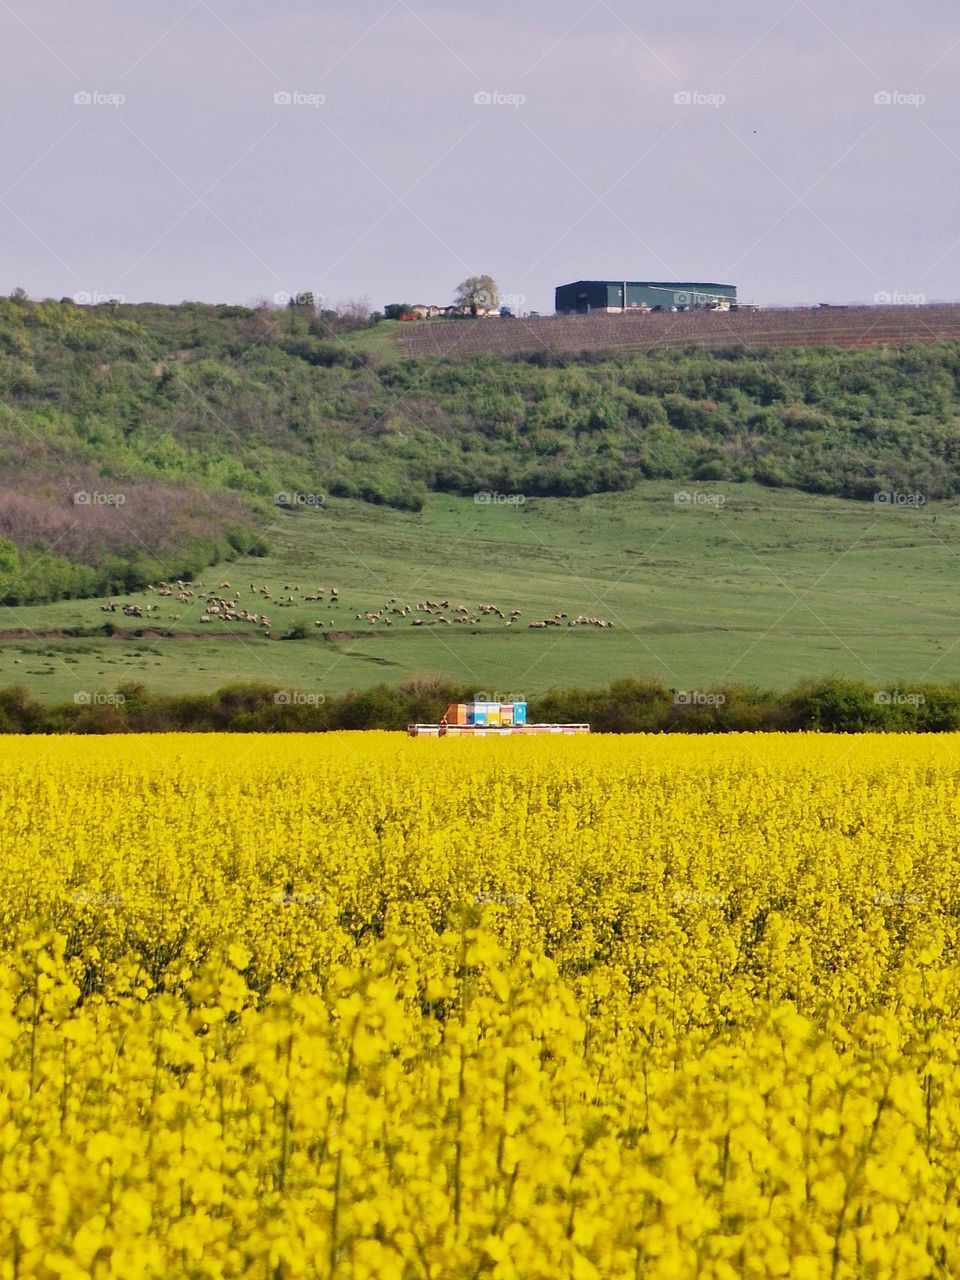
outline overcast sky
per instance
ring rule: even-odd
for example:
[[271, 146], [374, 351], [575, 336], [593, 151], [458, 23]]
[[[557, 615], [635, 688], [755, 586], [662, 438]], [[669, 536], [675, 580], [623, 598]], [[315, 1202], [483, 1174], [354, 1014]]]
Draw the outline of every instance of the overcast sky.
[[955, 0], [815, 0], [696, 0], [651, 4], [613, 0], [325, 0], [70, 0], [1, 0], [0, 293], [22, 285], [32, 297], [118, 294], [130, 300], [248, 301], [309, 288], [331, 303], [365, 296], [376, 309], [391, 301], [447, 303], [464, 275], [489, 271], [520, 308], [552, 311], [554, 285], [582, 278], [687, 279], [736, 283], [745, 299], [771, 303], [870, 300], [881, 294], [960, 301], [960, 34]]

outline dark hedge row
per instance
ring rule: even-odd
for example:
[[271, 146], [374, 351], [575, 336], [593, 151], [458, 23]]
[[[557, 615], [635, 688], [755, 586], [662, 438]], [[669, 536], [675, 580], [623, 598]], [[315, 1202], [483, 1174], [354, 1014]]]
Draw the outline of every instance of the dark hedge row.
[[[588, 722], [597, 733], [799, 732], [960, 732], [960, 684], [892, 685], [882, 691], [859, 681], [832, 678], [801, 683], [785, 693], [736, 686], [677, 692], [653, 680], [623, 679], [604, 689], [556, 689], [529, 701], [530, 722]], [[302, 699], [297, 692], [259, 684], [232, 685], [207, 695], [155, 695], [139, 684], [122, 684], [114, 694], [91, 694], [87, 701], [51, 706], [36, 702], [22, 686], [0, 690], [0, 733], [238, 732], [318, 732], [371, 729], [402, 730], [411, 722], [437, 722], [449, 702], [473, 700], [477, 691], [430, 678], [413, 680], [394, 688], [383, 685], [318, 701]]]

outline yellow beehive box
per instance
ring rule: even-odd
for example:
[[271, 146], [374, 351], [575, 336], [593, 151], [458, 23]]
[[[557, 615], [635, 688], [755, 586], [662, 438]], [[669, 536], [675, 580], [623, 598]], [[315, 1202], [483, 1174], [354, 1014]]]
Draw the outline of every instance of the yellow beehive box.
[[501, 726], [501, 703], [487, 703], [487, 725]]

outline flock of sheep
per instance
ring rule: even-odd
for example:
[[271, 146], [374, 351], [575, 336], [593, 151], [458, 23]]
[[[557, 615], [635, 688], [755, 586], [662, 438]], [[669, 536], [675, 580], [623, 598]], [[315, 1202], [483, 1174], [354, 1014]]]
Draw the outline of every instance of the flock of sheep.
[[[237, 621], [251, 623], [261, 628], [266, 636], [270, 636], [273, 622], [265, 611], [252, 611], [240, 606], [241, 592], [235, 589], [231, 598], [219, 594], [217, 589], [199, 590], [204, 587], [202, 581], [188, 582], [178, 579], [174, 583], [163, 582], [148, 585], [144, 590], [163, 598], [172, 598], [175, 594], [178, 603], [189, 604], [199, 599], [204, 599], [204, 609], [199, 618], [199, 623], [210, 624], [216, 621]], [[299, 598], [293, 594], [301, 591], [297, 584], [286, 583], [283, 589], [288, 595], [274, 600], [270, 587], [264, 585], [257, 587], [251, 582], [249, 588], [251, 594], [263, 603], [268, 601], [280, 608], [292, 607], [302, 602], [317, 603], [326, 597], [327, 589], [319, 586], [313, 593]], [[151, 602], [143, 606], [132, 603], [122, 606], [123, 615], [140, 618], [159, 617], [159, 604]], [[339, 588], [331, 586], [329, 590], [329, 608], [339, 604]], [[119, 603], [113, 600], [101, 607], [101, 612], [116, 612]], [[225, 581], [220, 584], [219, 591], [231, 590], [231, 584]], [[181, 613], [169, 614], [169, 621], [180, 621]], [[325, 624], [323, 620], [316, 620], [314, 625], [321, 627]], [[334, 626], [332, 620], [325, 625]]]
[[580, 614], [575, 618], [569, 619], [566, 613], [558, 613], [552, 618], [534, 622], [528, 625], [532, 628], [542, 628], [562, 625], [563, 620], [567, 620], [567, 627], [590, 626], [595, 626], [601, 629], [613, 629], [615, 625], [612, 621], [592, 616]]
[[[311, 594], [302, 594], [298, 584], [286, 583], [282, 589], [286, 594], [274, 599], [269, 586], [249, 584], [250, 593], [261, 603], [261, 609], [255, 612], [240, 605], [241, 593], [224, 580], [218, 589], [203, 590], [202, 581], [188, 582], [178, 579], [171, 583], [163, 582], [148, 585], [145, 590], [163, 599], [175, 597], [178, 603], [189, 604], [204, 600], [204, 609], [199, 618], [199, 623], [208, 624], [218, 621], [253, 623], [269, 638], [274, 623], [262, 607], [267, 601], [281, 609], [308, 603], [317, 604], [326, 600], [331, 609], [341, 603], [338, 587], [317, 587]], [[373, 625], [393, 626], [394, 619], [409, 618], [411, 626], [452, 625], [475, 625], [489, 618], [499, 618], [507, 628], [515, 626], [522, 616], [521, 610], [515, 609], [506, 612], [491, 602], [479, 603], [472, 612], [464, 603], [451, 606], [449, 599], [420, 601], [414, 606], [404, 603], [397, 597], [392, 597], [377, 610], [356, 612], [355, 619]], [[566, 612], [556, 612], [553, 616], [528, 623], [528, 629], [542, 629], [564, 625], [574, 627], [591, 625], [604, 629], [613, 629], [613, 621], [581, 614], [572, 619]], [[150, 602], [145, 605], [130, 603], [122, 605], [123, 615], [138, 618], [159, 618], [159, 604]], [[120, 606], [116, 600], [100, 606], [103, 612], [115, 612]], [[314, 619], [314, 627], [334, 626], [333, 620]], [[169, 614], [169, 621], [180, 621], [181, 613]], [[232, 590], [232, 596], [228, 597], [218, 593]]]
[[[513, 627], [523, 615], [520, 609], [514, 609], [506, 613], [494, 603], [479, 603], [473, 612], [464, 604], [451, 605], [449, 600], [424, 600], [413, 606], [403, 603], [397, 597], [393, 597], [378, 610], [355, 613], [356, 619], [373, 624], [393, 625], [393, 619], [410, 617], [412, 626], [451, 625], [472, 625], [480, 623], [486, 618], [497, 617], [508, 627]], [[581, 614], [572, 620], [566, 612], [556, 612], [553, 617], [527, 623], [529, 630], [562, 625], [565, 620], [569, 627], [593, 625], [603, 629], [614, 628], [614, 622]], [[427, 617], [413, 617], [415, 613], [427, 614]]]

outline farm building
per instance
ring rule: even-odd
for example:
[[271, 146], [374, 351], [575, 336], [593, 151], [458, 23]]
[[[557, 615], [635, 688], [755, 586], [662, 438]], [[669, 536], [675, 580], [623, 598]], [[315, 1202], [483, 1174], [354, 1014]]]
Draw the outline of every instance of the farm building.
[[585, 314], [596, 312], [611, 314], [652, 309], [672, 310], [713, 309], [729, 309], [737, 303], [737, 289], [735, 285], [693, 282], [580, 281], [557, 287], [555, 308], [558, 315]]

